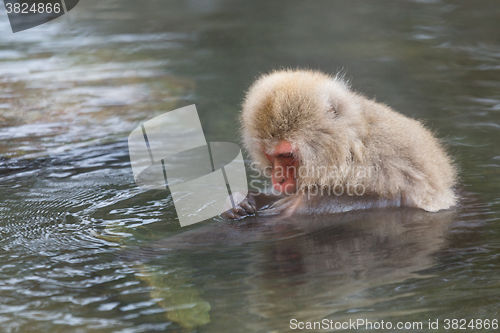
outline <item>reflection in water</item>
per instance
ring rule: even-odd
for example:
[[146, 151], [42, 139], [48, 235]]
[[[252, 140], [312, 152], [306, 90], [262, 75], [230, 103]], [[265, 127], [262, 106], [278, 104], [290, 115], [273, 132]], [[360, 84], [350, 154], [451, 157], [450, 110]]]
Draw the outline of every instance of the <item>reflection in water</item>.
[[[369, 307], [382, 300], [367, 298], [367, 291], [378, 286], [399, 282], [418, 276], [417, 272], [428, 268], [433, 262], [432, 255], [445, 245], [444, 234], [457, 212], [447, 211], [433, 214], [418, 210], [402, 209], [384, 210], [380, 209], [321, 216], [298, 216], [291, 219], [269, 218], [265, 219], [249, 218], [237, 224], [207, 225], [153, 243], [146, 248], [136, 247], [125, 250], [120, 256], [124, 260], [142, 261], [141, 276], [153, 289], [150, 296], [154, 299], [160, 299], [159, 304], [166, 309], [167, 317], [182, 326], [189, 327], [207, 323], [207, 308], [216, 317], [227, 311], [236, 316], [258, 315], [259, 321], [250, 321], [244, 325], [244, 330], [256, 332], [287, 329], [291, 317], [301, 321], [320, 321], [325, 318], [338, 320], [348, 318], [371, 317]], [[202, 267], [186, 266], [186, 260], [178, 261], [172, 259], [172, 252], [180, 251], [188, 257], [198, 256], [203, 257], [211, 256], [216, 261], [220, 260], [219, 251], [242, 252], [235, 258], [223, 258], [224, 264], [239, 272], [240, 282], [245, 290], [240, 302], [246, 305], [241, 309], [227, 308], [233, 295], [218, 294], [214, 305], [208, 306], [211, 300], [199, 297], [201, 289], [206, 289], [204, 280], [209, 276], [213, 262], [203, 262], [200, 257], [195, 260]], [[168, 271], [159, 273], [149, 266], [162, 261], [167, 263]], [[194, 268], [206, 272], [195, 279], [185, 273]], [[341, 313], [352, 308], [358, 309], [356, 316]], [[227, 275], [219, 283], [229, 283]], [[390, 300], [389, 295], [384, 301]]]
[[146, 266], [140, 267], [139, 279], [145, 281], [151, 288], [151, 298], [158, 301], [159, 305], [164, 308], [166, 318], [171, 321], [185, 328], [194, 328], [210, 323], [209, 313], [211, 305], [200, 296], [201, 292], [197, 288], [193, 287], [192, 282], [189, 276], [190, 271], [189, 267], [181, 265], [179, 269], [167, 271], [163, 269], [153, 268]]

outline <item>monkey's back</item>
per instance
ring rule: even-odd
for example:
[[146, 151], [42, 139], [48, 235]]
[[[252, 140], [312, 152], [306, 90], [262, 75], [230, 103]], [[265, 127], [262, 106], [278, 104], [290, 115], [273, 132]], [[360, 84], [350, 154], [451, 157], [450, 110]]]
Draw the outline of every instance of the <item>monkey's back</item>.
[[375, 185], [378, 192], [383, 195], [394, 195], [400, 192], [402, 205], [421, 208], [431, 212], [449, 208], [455, 204], [456, 198], [453, 190], [453, 186], [456, 180], [456, 171], [450, 158], [437, 138], [418, 121], [407, 117], [382, 104], [369, 100], [365, 100], [363, 112], [367, 121], [368, 136], [365, 140], [367, 151], [371, 156], [371, 160], [376, 163], [379, 173]]

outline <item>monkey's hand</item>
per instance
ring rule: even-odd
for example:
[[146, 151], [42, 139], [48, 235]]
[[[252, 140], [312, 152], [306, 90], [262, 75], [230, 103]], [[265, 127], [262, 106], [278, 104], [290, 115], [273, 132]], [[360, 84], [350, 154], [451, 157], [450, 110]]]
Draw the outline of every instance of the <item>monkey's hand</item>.
[[245, 195], [241, 194], [243, 193], [237, 192], [233, 194], [232, 198], [230, 197], [227, 198], [223, 210], [224, 211], [221, 215], [224, 219], [229, 220], [238, 220], [243, 218], [249, 215], [255, 214], [256, 210], [256, 205], [255, 200], [253, 196], [249, 194], [245, 197], [243, 199], [238, 205], [233, 206], [234, 199], [237, 199], [238, 202], [241, 197]]

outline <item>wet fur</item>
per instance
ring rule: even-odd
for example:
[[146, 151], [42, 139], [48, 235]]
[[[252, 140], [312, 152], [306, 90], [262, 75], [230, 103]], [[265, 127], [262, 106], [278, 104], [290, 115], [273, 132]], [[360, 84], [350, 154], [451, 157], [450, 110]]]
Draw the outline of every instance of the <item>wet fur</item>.
[[[299, 175], [297, 180], [299, 192], [274, 205], [273, 209], [279, 212], [278, 206], [284, 205], [282, 211], [293, 205], [296, 211], [307, 211], [315, 207], [319, 210], [318, 201], [326, 210], [338, 211], [335, 202], [349, 200], [340, 198], [333, 194], [327, 195], [331, 200], [327, 202], [320, 196], [307, 195], [313, 187], [326, 188], [338, 185], [347, 186], [359, 184], [365, 188], [363, 197], [355, 200], [365, 201], [368, 206], [402, 206], [419, 208], [433, 212], [449, 208], [455, 205], [457, 198], [453, 190], [456, 179], [456, 171], [450, 158], [438, 140], [419, 121], [405, 117], [385, 105], [378, 103], [350, 90], [348, 85], [340, 78], [313, 71], [297, 70], [274, 71], [258, 79], [249, 90], [245, 99], [241, 115], [243, 143], [253, 159], [261, 169], [271, 166], [263, 152], [271, 152], [279, 141], [284, 140], [291, 142], [300, 159], [300, 166], [310, 170], [320, 167], [330, 168], [335, 167], [339, 170], [372, 170], [375, 174], [368, 176], [355, 171], [332, 176], [328, 173]], [[300, 199], [300, 203], [294, 205], [289, 202]]]

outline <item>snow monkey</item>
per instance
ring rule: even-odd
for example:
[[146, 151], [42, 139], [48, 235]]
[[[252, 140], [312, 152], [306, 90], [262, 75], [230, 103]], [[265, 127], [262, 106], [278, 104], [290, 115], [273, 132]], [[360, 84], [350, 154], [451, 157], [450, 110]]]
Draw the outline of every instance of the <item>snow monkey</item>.
[[412, 207], [434, 212], [455, 206], [457, 198], [453, 189], [456, 179], [456, 171], [451, 160], [438, 140], [419, 121], [408, 118], [386, 106], [352, 91], [340, 76], [333, 77], [316, 71], [304, 70], [284, 70], [270, 73], [259, 78], [251, 87], [246, 95], [241, 113], [242, 133], [244, 146], [257, 166], [270, 176], [274, 189], [280, 196], [273, 196], [274, 203], [269, 207], [259, 211], [259, 196], [251, 194], [238, 206], [221, 214], [225, 219], [237, 219], [258, 211], [263, 214], [322, 213], [330, 213], [378, 207]]

